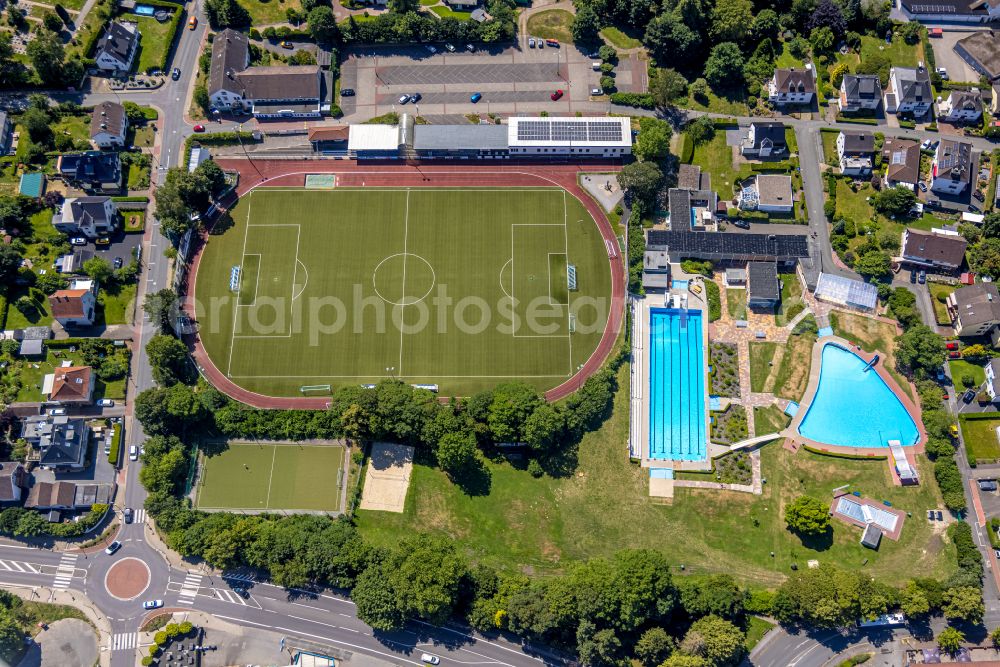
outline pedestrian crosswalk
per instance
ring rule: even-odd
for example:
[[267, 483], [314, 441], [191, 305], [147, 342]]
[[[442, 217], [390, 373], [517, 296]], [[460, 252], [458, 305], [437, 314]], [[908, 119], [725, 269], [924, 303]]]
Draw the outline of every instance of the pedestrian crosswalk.
[[132, 650], [138, 647], [138, 632], [132, 632], [128, 633], [117, 633], [112, 635], [112, 643], [111, 650], [113, 651], [126, 650]]
[[185, 604], [189, 605], [193, 604], [194, 600], [197, 595], [201, 585], [202, 575], [190, 571], [185, 578], [179, 596], [178, 600], [180, 604]]
[[25, 562], [9, 560], [4, 560], [0, 559], [0, 569], [11, 572], [18, 572], [32, 574], [36, 574], [40, 572], [40, 567], [41, 566]]
[[77, 554], [64, 553], [61, 558], [58, 566], [56, 570], [53, 588], [58, 589], [67, 589], [69, 588], [76, 569]]
[[215, 588], [213, 589], [215, 597], [221, 601], [247, 606], [248, 602], [240, 595], [233, 591], [226, 589]]
[[146, 510], [141, 508], [134, 510], [133, 523], [139, 525], [143, 524], [146, 514]]

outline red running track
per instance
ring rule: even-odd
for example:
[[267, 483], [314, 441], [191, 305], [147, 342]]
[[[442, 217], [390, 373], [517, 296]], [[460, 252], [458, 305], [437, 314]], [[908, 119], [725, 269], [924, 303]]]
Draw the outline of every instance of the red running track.
[[[303, 187], [306, 174], [333, 173], [338, 175], [338, 184], [343, 186], [404, 187], [484, 186], [519, 187], [554, 185], [564, 188], [581, 202], [596, 221], [603, 237], [617, 252], [619, 245], [611, 225], [603, 210], [578, 184], [578, 178], [582, 173], [617, 172], [621, 164], [596, 162], [552, 165], [506, 163], [502, 164], [474, 163], [419, 165], [395, 163], [358, 164], [352, 161], [330, 160], [255, 160], [222, 158], [216, 161], [223, 169], [240, 171], [240, 180], [237, 195], [242, 196], [259, 186]], [[608, 321], [598, 346], [580, 370], [564, 383], [546, 392], [545, 397], [551, 401], [566, 397], [580, 388], [587, 378], [601, 368], [613, 350], [623, 321], [626, 285], [623, 260], [620, 251], [609, 261], [612, 277], [612, 301]], [[274, 397], [252, 392], [235, 384], [216, 367], [207, 354], [199, 337], [195, 335], [187, 337], [194, 358], [200, 369], [216, 388], [234, 399], [257, 408], [278, 409], [324, 409], [329, 401], [328, 397]], [[198, 268], [209, 235], [204, 231], [192, 259], [185, 302], [188, 316], [195, 319], [187, 304], [195, 304], [195, 290]]]

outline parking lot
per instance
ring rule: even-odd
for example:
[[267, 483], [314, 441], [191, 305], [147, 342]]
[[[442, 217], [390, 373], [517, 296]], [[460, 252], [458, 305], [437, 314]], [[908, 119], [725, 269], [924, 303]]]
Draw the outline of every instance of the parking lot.
[[968, 65], [954, 50], [954, 46], [957, 41], [969, 36], [976, 28], [945, 28], [944, 32], [942, 37], [928, 39], [932, 46], [937, 68], [943, 68], [948, 72], [950, 81], [979, 81], [979, 74]]

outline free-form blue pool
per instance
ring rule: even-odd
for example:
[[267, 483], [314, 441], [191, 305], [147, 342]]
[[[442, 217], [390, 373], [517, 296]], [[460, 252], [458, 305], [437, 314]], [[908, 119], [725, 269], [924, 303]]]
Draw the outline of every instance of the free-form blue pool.
[[888, 440], [899, 440], [903, 446], [913, 446], [919, 439], [918, 428], [902, 403], [875, 370], [865, 370], [869, 364], [853, 352], [834, 343], [827, 343], [823, 348], [819, 381], [815, 395], [798, 429], [800, 434], [814, 441], [843, 447], [888, 447]]
[[649, 455], [651, 459], [689, 461], [704, 460], [706, 456], [705, 370], [701, 311], [660, 308], [651, 308], [650, 313], [650, 351], [649, 355], [650, 403]]

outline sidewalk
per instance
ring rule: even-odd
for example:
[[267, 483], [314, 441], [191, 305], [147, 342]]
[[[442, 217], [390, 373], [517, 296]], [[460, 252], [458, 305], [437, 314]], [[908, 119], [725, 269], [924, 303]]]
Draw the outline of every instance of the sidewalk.
[[[99, 646], [104, 647], [110, 640], [112, 633], [110, 620], [94, 606], [90, 600], [81, 593], [70, 590], [63, 591], [42, 587], [16, 587], [7, 584], [5, 588], [27, 601], [43, 602], [70, 606], [80, 610], [97, 629]], [[100, 667], [110, 667], [111, 661], [111, 652], [101, 649], [99, 661]]]

